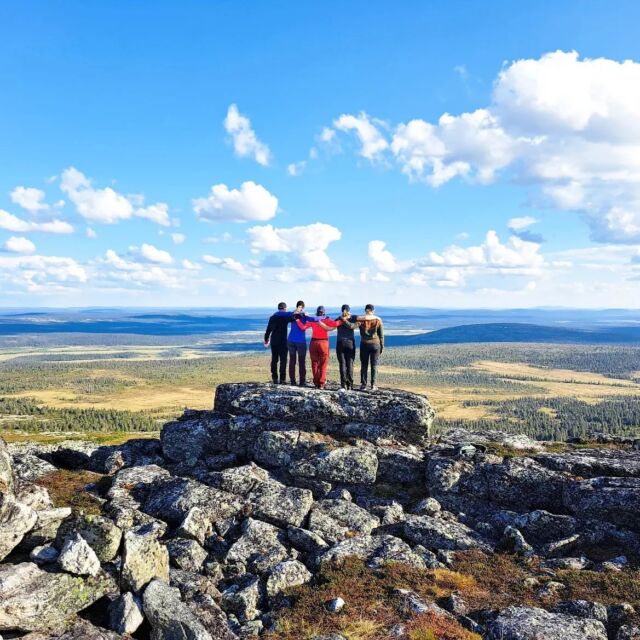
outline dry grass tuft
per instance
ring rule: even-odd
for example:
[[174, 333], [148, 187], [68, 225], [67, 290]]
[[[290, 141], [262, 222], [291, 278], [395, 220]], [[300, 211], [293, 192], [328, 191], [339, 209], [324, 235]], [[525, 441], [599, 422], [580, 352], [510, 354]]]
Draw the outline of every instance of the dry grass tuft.
[[47, 489], [54, 505], [58, 507], [70, 507], [75, 510], [90, 514], [101, 514], [101, 505], [99, 500], [86, 491], [86, 485], [93, 483], [97, 483], [104, 477], [99, 474], [87, 471], [74, 471], [61, 469], [45, 475], [36, 482]]
[[408, 623], [406, 629], [406, 636], [407, 640], [481, 640], [480, 636], [465, 629], [456, 621], [433, 613], [432, 613], [427, 613], [417, 617]]

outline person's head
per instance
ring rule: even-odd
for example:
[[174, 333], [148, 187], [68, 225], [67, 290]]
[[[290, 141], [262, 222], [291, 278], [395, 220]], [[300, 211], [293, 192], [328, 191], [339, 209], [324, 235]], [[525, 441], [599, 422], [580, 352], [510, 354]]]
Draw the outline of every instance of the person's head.
[[304, 301], [300, 300], [296, 302], [296, 310], [299, 312], [303, 311], [305, 307], [305, 305]]
[[365, 313], [369, 314], [373, 314], [375, 310], [375, 308], [373, 304], [367, 304], [365, 307]]
[[317, 307], [316, 315], [321, 316], [327, 315], [325, 313], [325, 307], [322, 305], [321, 305]]
[[284, 302], [280, 302], [277, 307], [279, 311], [286, 311], [287, 307], [286, 303]]
[[342, 315], [343, 317], [347, 317], [350, 316], [350, 306], [347, 304], [343, 304], [341, 308]]

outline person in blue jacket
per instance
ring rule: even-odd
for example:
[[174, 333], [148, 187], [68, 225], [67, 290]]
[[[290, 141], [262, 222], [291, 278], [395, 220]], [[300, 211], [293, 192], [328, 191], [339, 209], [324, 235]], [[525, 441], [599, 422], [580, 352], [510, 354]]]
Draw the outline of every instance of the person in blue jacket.
[[300, 328], [295, 321], [297, 318], [303, 321], [315, 320], [315, 318], [308, 318], [305, 313], [305, 305], [304, 301], [300, 300], [296, 303], [296, 311], [292, 315], [291, 326], [288, 338], [289, 372], [290, 385], [296, 385], [296, 363], [298, 370], [300, 386], [306, 386], [306, 357], [307, 351], [306, 332]]

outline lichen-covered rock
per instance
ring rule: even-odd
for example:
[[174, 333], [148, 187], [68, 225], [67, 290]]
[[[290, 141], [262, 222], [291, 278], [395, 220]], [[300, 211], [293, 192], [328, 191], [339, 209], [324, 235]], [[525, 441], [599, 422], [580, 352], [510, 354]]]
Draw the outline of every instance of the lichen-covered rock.
[[426, 566], [424, 561], [419, 554], [415, 553], [407, 543], [396, 537], [389, 535], [376, 535], [374, 536], [359, 536], [339, 542], [320, 555], [319, 562], [340, 561], [348, 557], [357, 557], [363, 559], [370, 567], [377, 567], [387, 562], [400, 562], [422, 570]]
[[288, 552], [285, 545], [286, 537], [283, 531], [274, 526], [267, 523], [249, 518], [243, 522], [242, 535], [230, 548], [226, 557], [227, 563], [241, 563], [245, 565], [262, 557], [268, 557], [272, 559], [272, 564], [276, 564], [288, 556]]
[[100, 572], [101, 568], [100, 562], [95, 552], [79, 534], [75, 534], [74, 536], [67, 539], [58, 556], [58, 563], [61, 569], [72, 574], [84, 576], [88, 575], [95, 576]]
[[169, 582], [169, 554], [167, 548], [157, 540], [155, 532], [148, 527], [143, 527], [138, 529], [127, 531], [124, 536], [121, 572], [121, 584], [123, 589], [138, 592], [148, 583], [152, 580], [156, 579]]
[[607, 640], [606, 630], [602, 622], [594, 619], [586, 619], [558, 613], [550, 613], [542, 609], [525, 607], [509, 607], [499, 613], [496, 619], [488, 625], [488, 639], [493, 640], [538, 640], [544, 638], [544, 640]]
[[149, 489], [155, 482], [170, 477], [170, 473], [165, 469], [157, 465], [136, 465], [121, 470], [114, 477], [110, 488], [107, 495], [109, 499], [116, 500], [122, 505], [126, 505], [137, 510], [145, 500]]
[[192, 465], [213, 451], [219, 451], [224, 450], [224, 437], [227, 432], [228, 420], [217, 414], [210, 412], [201, 412], [193, 419], [170, 422], [164, 425], [161, 434], [162, 451], [166, 458], [177, 462], [186, 462]]
[[151, 640], [233, 640], [237, 637], [230, 633], [225, 623], [220, 620], [216, 621], [210, 617], [205, 618], [209, 623], [207, 629], [197, 614], [186, 604], [181, 601], [179, 590], [159, 580], [153, 580], [144, 591], [143, 600], [143, 606], [144, 612], [151, 626]]
[[266, 592], [268, 597], [273, 598], [279, 595], [288, 589], [307, 583], [313, 577], [304, 564], [296, 560], [288, 560], [275, 565], [271, 571], [266, 583]]
[[287, 536], [289, 541], [294, 548], [306, 553], [314, 553], [319, 550], [328, 548], [328, 544], [320, 535], [306, 529], [295, 527], [289, 527], [287, 530]]
[[375, 394], [342, 393], [335, 391], [286, 386], [275, 388], [259, 383], [220, 384], [216, 390], [214, 407], [219, 412], [237, 415], [248, 414], [262, 419], [292, 422], [306, 427], [321, 427], [325, 424], [344, 424], [352, 422], [371, 423], [392, 426], [398, 437], [406, 441], [424, 442], [429, 433], [429, 429], [435, 413], [425, 396], [400, 391], [382, 390]]
[[252, 509], [252, 513], [258, 518], [263, 519], [278, 526], [300, 526], [308, 513], [313, 503], [313, 495], [311, 490], [293, 487], [287, 487], [279, 483], [271, 482], [257, 482], [248, 496]]
[[150, 489], [146, 500], [143, 509], [148, 514], [172, 524], [180, 524], [192, 508], [199, 507], [211, 521], [215, 522], [236, 515], [242, 507], [243, 502], [239, 497], [190, 479], [180, 478], [172, 478], [168, 480], [156, 482]]
[[122, 530], [113, 523], [110, 519], [103, 516], [88, 514], [80, 514], [68, 519], [59, 526], [56, 537], [55, 545], [58, 549], [62, 549], [68, 539], [72, 538], [77, 534], [83, 538], [95, 552], [101, 562], [107, 562], [113, 560], [118, 552], [122, 536]]
[[640, 520], [637, 515], [640, 511], [640, 478], [628, 478], [600, 477], [586, 480], [568, 483], [565, 488], [563, 498], [563, 505], [572, 513], [577, 516], [595, 518], [608, 521], [616, 525], [627, 527], [640, 533]]
[[85, 578], [65, 573], [53, 573], [44, 571], [32, 563], [0, 565], [0, 631], [10, 630], [29, 631], [53, 627], [61, 627], [71, 615], [83, 610], [107, 594], [117, 590], [115, 582], [102, 571], [98, 576]]
[[250, 574], [245, 574], [236, 582], [223, 591], [222, 595], [221, 604], [222, 608], [229, 613], [236, 615], [241, 622], [245, 622], [255, 619], [259, 616], [260, 612], [259, 606], [263, 598], [263, 588], [258, 577]]
[[24, 550], [30, 550], [34, 548], [48, 543], [55, 540], [58, 534], [58, 530], [64, 521], [71, 516], [72, 512], [71, 508], [67, 507], [60, 507], [47, 509], [36, 511], [37, 519], [35, 525], [24, 537], [19, 547]]
[[408, 515], [404, 523], [404, 534], [407, 539], [416, 544], [421, 544], [430, 549], [445, 550], [462, 550], [475, 549], [490, 550], [490, 544], [471, 529], [460, 522], [427, 516]]
[[209, 519], [203, 510], [197, 507], [193, 507], [188, 512], [181, 524], [178, 527], [176, 531], [177, 535], [195, 540], [202, 545], [207, 537], [211, 535], [213, 530], [213, 524]]
[[551, 469], [567, 472], [572, 475], [587, 478], [603, 476], [626, 477], [640, 477], [640, 451], [635, 450], [596, 448], [594, 449], [582, 449], [557, 453], [548, 453], [535, 456], [536, 461]]
[[130, 634], [135, 632], [144, 621], [144, 616], [142, 610], [142, 603], [140, 599], [130, 592], [125, 592], [111, 603], [109, 609], [109, 625], [111, 629], [121, 634]]
[[131, 636], [124, 635], [96, 626], [90, 622], [81, 618], [77, 618], [71, 622], [69, 627], [65, 631], [48, 630], [44, 632], [33, 632], [23, 637], [23, 640], [131, 640]]
[[599, 620], [606, 625], [608, 621], [608, 616], [607, 607], [600, 603], [578, 599], [559, 603], [554, 607], [553, 612], [560, 613], [582, 618], [589, 618]]
[[316, 502], [310, 512], [308, 529], [328, 542], [334, 543], [344, 539], [349, 536], [358, 534], [367, 535], [380, 524], [379, 519], [371, 514], [366, 510], [348, 501], [327, 499]]
[[16, 501], [12, 494], [6, 494], [4, 498], [0, 497], [0, 560], [2, 560], [21, 542], [23, 538], [35, 525], [37, 521], [37, 514], [31, 507]]
[[375, 451], [358, 447], [343, 446], [318, 455], [315, 474], [319, 479], [331, 482], [340, 482], [350, 484], [375, 484], [378, 467], [378, 460]]
[[377, 476], [376, 481], [379, 482], [395, 484], [408, 483], [413, 483], [417, 484], [422, 481], [425, 471], [425, 464], [423, 455], [416, 451], [410, 451], [397, 447], [381, 446], [376, 449], [378, 463]]
[[167, 547], [171, 563], [178, 568], [189, 571], [199, 571], [207, 557], [207, 552], [199, 543], [192, 539], [185, 539], [177, 538], [167, 542]]

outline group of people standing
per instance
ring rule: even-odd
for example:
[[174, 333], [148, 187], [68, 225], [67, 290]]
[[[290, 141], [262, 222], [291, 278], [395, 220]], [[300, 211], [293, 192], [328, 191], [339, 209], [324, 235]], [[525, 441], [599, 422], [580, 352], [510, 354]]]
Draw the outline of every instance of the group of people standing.
[[304, 301], [297, 301], [295, 312], [289, 312], [285, 302], [278, 303], [278, 310], [270, 317], [264, 337], [264, 344], [271, 347], [271, 376], [274, 384], [287, 384], [287, 360], [290, 385], [306, 386], [306, 356], [307, 350], [306, 331], [311, 329], [312, 335], [309, 351], [314, 385], [321, 389], [326, 386], [329, 360], [329, 332], [337, 330], [336, 354], [339, 363], [341, 387], [350, 391], [354, 387], [353, 372], [356, 350], [355, 331], [360, 332], [361, 390], [366, 389], [369, 381], [372, 390], [376, 390], [378, 360], [384, 348], [384, 332], [382, 320], [377, 316], [373, 304], [366, 305], [364, 315], [352, 315], [349, 305], [342, 305], [341, 315], [333, 319], [326, 315], [324, 306], [319, 306], [314, 316], [306, 315]]

